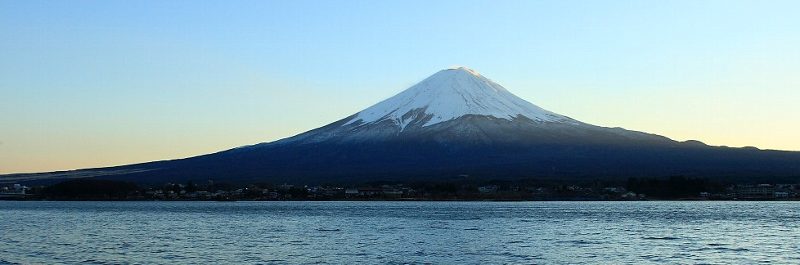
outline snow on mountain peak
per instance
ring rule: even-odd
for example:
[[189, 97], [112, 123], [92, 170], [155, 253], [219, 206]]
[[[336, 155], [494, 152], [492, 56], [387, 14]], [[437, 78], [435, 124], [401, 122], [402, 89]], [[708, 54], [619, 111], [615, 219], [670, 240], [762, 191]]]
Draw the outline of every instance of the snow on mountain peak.
[[454, 70], [465, 71], [473, 75], [480, 77], [481, 75], [476, 71], [467, 67], [461, 66], [454, 66], [447, 69], [448, 70]]
[[412, 122], [423, 117], [430, 115], [430, 120], [423, 124], [423, 127], [455, 119], [467, 115], [479, 115], [511, 120], [521, 116], [539, 122], [575, 122], [570, 118], [545, 110], [514, 95], [498, 84], [484, 77], [473, 70], [465, 67], [457, 67], [440, 71], [396, 95], [362, 111], [344, 125], [360, 122], [366, 124], [389, 120], [403, 128]]

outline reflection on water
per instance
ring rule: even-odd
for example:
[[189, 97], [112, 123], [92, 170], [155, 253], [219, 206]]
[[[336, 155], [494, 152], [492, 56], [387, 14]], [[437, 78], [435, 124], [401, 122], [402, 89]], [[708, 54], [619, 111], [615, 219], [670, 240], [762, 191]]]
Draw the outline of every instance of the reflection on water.
[[466, 263], [586, 263], [590, 264], [651, 263], [746, 263], [800, 263], [800, 204], [791, 202], [0, 202], [0, 263], [43, 264], [97, 264], [250, 263], [254, 264], [315, 263], [430, 263], [443, 264]]

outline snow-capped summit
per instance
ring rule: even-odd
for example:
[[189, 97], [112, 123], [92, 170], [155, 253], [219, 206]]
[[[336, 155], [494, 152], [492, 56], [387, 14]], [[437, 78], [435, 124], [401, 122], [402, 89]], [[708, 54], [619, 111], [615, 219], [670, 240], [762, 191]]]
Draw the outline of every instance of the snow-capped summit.
[[444, 70], [459, 70], [466, 71], [476, 76], [481, 76], [478, 72], [474, 70], [464, 66], [453, 66]]
[[469, 115], [489, 116], [502, 119], [513, 120], [521, 116], [537, 122], [575, 122], [572, 119], [543, 109], [514, 95], [502, 86], [481, 75], [474, 70], [464, 67], [458, 67], [439, 71], [426, 79], [394, 96], [370, 107], [360, 112], [351, 120], [343, 125], [358, 124], [370, 124], [388, 120], [393, 122], [403, 129], [410, 123], [423, 118], [428, 119], [422, 125], [423, 127], [432, 125]]
[[350, 143], [377, 142], [409, 142], [464, 143], [488, 145], [497, 144], [524, 145], [562, 143], [596, 143], [644, 141], [653, 142], [669, 142], [667, 138], [614, 128], [607, 128], [591, 125], [541, 108], [516, 96], [503, 87], [471, 69], [464, 66], [442, 70], [401, 92], [362, 111], [326, 126], [280, 141], [245, 147], [261, 147], [272, 144], [318, 144], [327, 142]]

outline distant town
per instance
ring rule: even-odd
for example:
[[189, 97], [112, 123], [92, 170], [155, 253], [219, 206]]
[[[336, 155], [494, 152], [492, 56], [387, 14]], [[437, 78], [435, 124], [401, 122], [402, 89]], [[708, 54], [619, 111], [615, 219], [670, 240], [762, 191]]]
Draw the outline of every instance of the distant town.
[[800, 184], [779, 184], [773, 183], [751, 184], [722, 184], [700, 178], [671, 177], [667, 178], [632, 178], [622, 182], [585, 181], [577, 183], [529, 180], [521, 181], [454, 181], [450, 182], [366, 183], [355, 185], [311, 185], [271, 184], [263, 183], [238, 185], [225, 183], [217, 183], [211, 180], [201, 182], [171, 183], [155, 186], [138, 185], [130, 182], [96, 179], [74, 179], [51, 185], [28, 186], [19, 184], [0, 185], [0, 200], [122, 200], [231, 201], [330, 200], [470, 200], [524, 201], [547, 200], [800, 200]]

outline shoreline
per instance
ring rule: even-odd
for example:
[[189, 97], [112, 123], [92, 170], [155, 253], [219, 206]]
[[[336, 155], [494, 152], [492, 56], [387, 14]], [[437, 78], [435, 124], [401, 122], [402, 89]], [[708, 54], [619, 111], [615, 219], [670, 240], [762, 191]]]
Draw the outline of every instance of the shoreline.
[[29, 201], [52, 202], [791, 202], [800, 201], [798, 198], [782, 199], [695, 199], [691, 198], [679, 199], [655, 199], [633, 200], [603, 200], [599, 199], [595, 200], [583, 199], [553, 199], [531, 200], [514, 200], [492, 199], [479, 200], [461, 199], [379, 199], [345, 200], [153, 200], [143, 199], [139, 200], [133, 199], [32, 199], [24, 199], [0, 198], [0, 201]]

